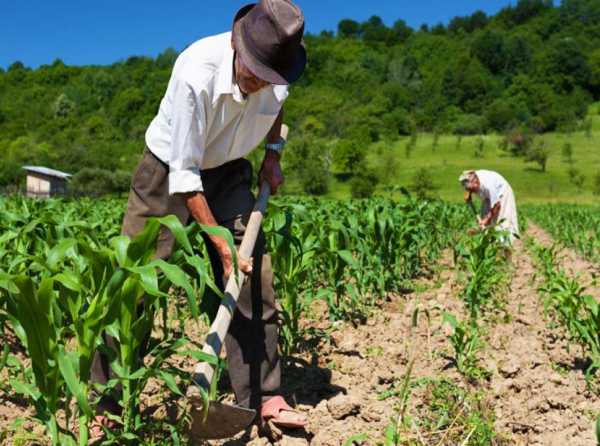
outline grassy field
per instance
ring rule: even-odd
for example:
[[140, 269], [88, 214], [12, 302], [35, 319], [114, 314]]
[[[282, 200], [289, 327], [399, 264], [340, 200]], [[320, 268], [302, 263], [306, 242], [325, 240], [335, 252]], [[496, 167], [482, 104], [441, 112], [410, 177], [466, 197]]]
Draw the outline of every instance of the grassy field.
[[[460, 173], [468, 169], [487, 169], [500, 172], [511, 184], [520, 203], [561, 202], [584, 203], [598, 203], [600, 197], [593, 193], [595, 178], [600, 172], [600, 103], [591, 107], [592, 131], [588, 137], [583, 130], [568, 134], [552, 133], [537, 137], [544, 139], [550, 152], [546, 172], [542, 172], [537, 164], [524, 162], [523, 158], [516, 158], [508, 155], [499, 148], [502, 135], [466, 136], [461, 138], [453, 135], [440, 135], [437, 148], [433, 149], [434, 136], [430, 134], [419, 134], [415, 147], [407, 159], [405, 148], [409, 138], [398, 140], [391, 148], [377, 143], [367, 156], [368, 165], [379, 170], [390, 156], [384, 152], [392, 149], [398, 162], [397, 175], [390, 181], [390, 185], [409, 186], [416, 171], [420, 168], [427, 168], [432, 175], [437, 189], [434, 194], [446, 200], [455, 202], [462, 200], [462, 193], [457, 180]], [[586, 177], [581, 190], [571, 183], [568, 172], [572, 165], [563, 160], [561, 152], [565, 143], [571, 143], [573, 150], [573, 166]], [[336, 180], [331, 181], [330, 196], [338, 198], [344, 198], [350, 195], [349, 182]], [[474, 156], [476, 143], [480, 137], [485, 141], [484, 155], [481, 159]], [[389, 195], [385, 190], [385, 185], [379, 185], [378, 194]]]

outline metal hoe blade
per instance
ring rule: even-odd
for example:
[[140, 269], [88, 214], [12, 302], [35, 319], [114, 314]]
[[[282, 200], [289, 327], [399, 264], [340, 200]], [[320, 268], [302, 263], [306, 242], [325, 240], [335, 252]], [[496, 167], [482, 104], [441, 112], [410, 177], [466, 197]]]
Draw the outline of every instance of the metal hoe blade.
[[256, 416], [256, 411], [251, 409], [243, 408], [238, 406], [225, 404], [218, 402], [211, 402], [206, 419], [204, 417], [203, 404], [198, 392], [197, 398], [191, 396], [188, 391], [188, 397], [191, 404], [190, 412], [191, 418], [191, 422], [189, 432], [191, 439], [196, 440], [221, 439], [230, 438], [243, 431], [252, 423]]
[[223, 439], [232, 437], [246, 429], [252, 422], [256, 415], [257, 411], [236, 406], [228, 405], [217, 402], [211, 402], [206, 420], [194, 418], [199, 417], [203, 417], [203, 413], [192, 414], [192, 427], [191, 434], [193, 438], [202, 439]]

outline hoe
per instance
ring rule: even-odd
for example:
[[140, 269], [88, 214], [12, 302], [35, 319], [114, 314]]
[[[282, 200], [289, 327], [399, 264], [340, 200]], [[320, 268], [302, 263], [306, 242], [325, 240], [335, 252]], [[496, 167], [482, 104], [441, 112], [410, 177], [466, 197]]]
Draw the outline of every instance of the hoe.
[[[196, 385], [190, 386], [187, 391], [188, 402], [191, 406], [191, 417], [190, 434], [193, 439], [221, 439], [231, 437], [244, 430], [252, 423], [256, 416], [255, 410], [217, 402], [210, 402], [207, 412], [200, 390], [197, 386], [202, 387], [207, 393], [214, 376], [214, 370], [212, 365], [206, 362], [197, 363], [194, 372], [194, 381]], [[233, 273], [228, 279], [223, 297], [216, 316], [209, 330], [203, 349], [204, 353], [215, 356], [219, 356], [235, 310], [240, 292], [240, 287], [245, 278], [241, 271], [237, 271], [237, 281]], [[269, 185], [265, 182], [262, 186], [249, 220], [239, 251], [239, 257], [247, 259], [251, 258], [254, 247], [271, 191]], [[283, 124], [281, 133], [282, 138], [287, 139], [288, 127]]]

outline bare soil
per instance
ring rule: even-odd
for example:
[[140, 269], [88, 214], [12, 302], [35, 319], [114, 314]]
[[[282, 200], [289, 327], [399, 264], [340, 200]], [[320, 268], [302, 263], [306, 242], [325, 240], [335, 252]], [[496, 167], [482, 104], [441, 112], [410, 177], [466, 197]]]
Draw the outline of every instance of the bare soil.
[[[385, 398], [390, 391], [399, 388], [410, 368], [411, 382], [443, 378], [455, 383], [466, 392], [483, 394], [482, 408], [495, 418], [494, 427], [498, 435], [496, 445], [560, 445], [579, 446], [595, 444], [593, 424], [600, 407], [597, 396], [588, 391], [583, 374], [584, 360], [574, 348], [569, 351], [559, 329], [550, 328], [537, 292], [536, 266], [522, 243], [517, 242], [513, 256], [512, 281], [504, 296], [505, 310], [485, 322], [485, 346], [480, 355], [482, 366], [490, 372], [490, 378], [476, 383], [469, 382], [456, 371], [448, 341], [449, 328], [441, 322], [443, 310], [459, 315], [465, 313], [459, 294], [464, 283], [452, 264], [450, 252], [441, 259], [436, 277], [418, 282], [420, 291], [405, 295], [392, 295], [370, 316], [365, 324], [329, 322], [326, 304], [313, 302], [302, 325], [319, 329], [307, 341], [303, 351], [286, 361], [284, 372], [284, 393], [288, 401], [307, 414], [310, 423], [306, 431], [286, 432], [279, 439], [269, 439], [253, 430], [227, 441], [208, 443], [218, 445], [342, 445], [354, 434], [367, 434], [362, 444], [373, 445], [383, 441], [384, 432], [390, 421], [397, 419], [401, 403], [397, 395]], [[0, 445], [16, 445], [12, 438], [41, 437], [41, 430], [28, 420], [20, 427], [14, 427], [16, 419], [29, 417], [33, 411], [25, 403], [0, 390]], [[439, 432], [425, 432], [413, 423], [402, 432], [416, 444], [433, 445], [462, 444], [449, 434], [452, 428]], [[583, 281], [595, 294], [594, 274], [598, 267], [582, 260], [571, 251], [565, 250], [565, 267], [581, 275]], [[144, 403], [146, 413], [163, 420], [172, 408], [165, 406], [161, 387], [156, 383], [149, 388]], [[424, 387], [414, 385], [411, 389], [405, 410], [407, 418], [418, 418], [429, 401]], [[543, 243], [552, 243], [551, 238], [535, 225], [531, 224], [527, 233]], [[196, 326], [185, 330], [200, 343], [204, 329]], [[192, 368], [191, 360], [175, 360], [177, 366]], [[18, 444], [47, 444], [42, 440], [26, 440]], [[412, 324], [418, 308], [417, 327]]]

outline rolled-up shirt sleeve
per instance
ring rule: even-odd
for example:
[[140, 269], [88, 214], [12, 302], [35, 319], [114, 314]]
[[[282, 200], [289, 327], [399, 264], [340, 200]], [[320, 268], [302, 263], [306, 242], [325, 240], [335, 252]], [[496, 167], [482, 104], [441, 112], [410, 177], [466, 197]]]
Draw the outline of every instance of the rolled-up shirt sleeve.
[[205, 151], [205, 115], [204, 104], [198, 98], [189, 84], [180, 80], [175, 80], [173, 87], [173, 95], [171, 129], [171, 150], [169, 162], [169, 194], [203, 191], [200, 169]]

